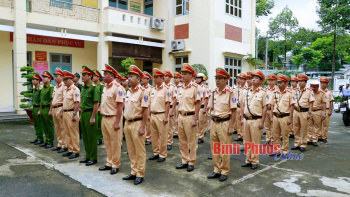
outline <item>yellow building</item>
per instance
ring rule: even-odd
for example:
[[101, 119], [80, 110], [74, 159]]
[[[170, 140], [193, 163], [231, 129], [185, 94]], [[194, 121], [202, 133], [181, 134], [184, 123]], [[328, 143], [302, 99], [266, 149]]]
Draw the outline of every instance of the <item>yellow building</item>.
[[46, 69], [52, 71], [57, 67], [74, 72], [80, 72], [82, 64], [102, 70], [105, 63], [109, 63], [118, 70], [123, 70], [120, 61], [128, 57], [134, 58], [138, 67], [151, 73], [153, 68], [180, 70], [181, 64], [186, 62], [192, 64], [203, 64], [207, 69], [209, 77], [209, 83], [212, 88], [215, 86], [214, 79], [215, 68], [219, 66], [226, 68], [232, 76], [229, 86], [233, 83], [237, 74], [248, 70], [249, 66], [243, 59], [248, 54], [254, 54], [255, 42], [255, 0], [0, 0], [0, 69], [3, 74], [0, 79], [2, 96], [0, 100], [0, 111], [16, 111], [21, 114], [19, 107], [21, 97], [19, 93], [25, 89], [19, 68], [25, 65], [34, 66], [35, 70], [41, 72]]

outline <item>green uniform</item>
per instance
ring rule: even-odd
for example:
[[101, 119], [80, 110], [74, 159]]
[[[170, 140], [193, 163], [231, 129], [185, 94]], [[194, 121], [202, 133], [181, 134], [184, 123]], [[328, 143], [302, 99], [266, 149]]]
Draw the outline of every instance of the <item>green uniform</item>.
[[82, 131], [82, 135], [85, 148], [86, 155], [86, 159], [93, 160], [97, 160], [97, 135], [98, 121], [95, 116], [95, 123], [94, 125], [90, 125], [90, 119], [93, 113], [93, 111], [94, 103], [100, 101], [100, 93], [99, 88], [93, 84], [92, 80], [88, 85], [84, 85], [82, 88], [81, 97], [81, 106], [80, 106], [82, 111], [81, 116], [81, 120], [80, 122]]
[[40, 97], [40, 101], [41, 109], [40, 116], [44, 131], [45, 135], [45, 143], [49, 144], [53, 144], [55, 132], [54, 133], [54, 128], [53, 117], [49, 115], [50, 106], [52, 98], [54, 87], [50, 82], [48, 85], [44, 85], [42, 89], [41, 90]]
[[[98, 123], [98, 134], [97, 139], [98, 141], [102, 141], [103, 139], [102, 131], [101, 128], [102, 114], [100, 113], [97, 114], [97, 119], [99, 120], [95, 121]], [[100, 94], [100, 100], [101, 102], [101, 97], [103, 93], [104, 84], [103, 86], [99, 81], [98, 84], [96, 87], [99, 88]]]
[[39, 110], [40, 104], [40, 99], [41, 87], [39, 86], [36, 88], [34, 88], [33, 95], [32, 103], [33, 105], [33, 114], [34, 126], [36, 134], [36, 140], [44, 142], [43, 136], [44, 130], [43, 131], [43, 126], [40, 119], [40, 116], [37, 115]]

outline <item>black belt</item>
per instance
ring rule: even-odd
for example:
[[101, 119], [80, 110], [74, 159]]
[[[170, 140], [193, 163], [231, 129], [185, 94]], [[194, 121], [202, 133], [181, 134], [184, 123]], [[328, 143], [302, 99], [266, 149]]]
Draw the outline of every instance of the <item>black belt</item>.
[[82, 113], [85, 112], [93, 111], [93, 108], [88, 109], [82, 110], [81, 111]]
[[309, 108], [295, 107], [294, 109], [299, 112], [308, 112], [309, 110]]
[[179, 103], [178, 101], [176, 105], [179, 105]]
[[53, 106], [53, 108], [63, 107], [62, 106], [64, 105], [60, 105], [56, 106]]
[[271, 110], [271, 107], [267, 107], [267, 110]]
[[247, 120], [255, 120], [260, 119], [263, 117], [261, 116], [251, 116], [249, 117], [245, 116], [243, 117]]
[[195, 112], [190, 112], [184, 113], [180, 112], [180, 114], [184, 116], [195, 115]]
[[276, 115], [277, 118], [281, 118], [289, 116], [291, 114], [287, 113], [281, 114], [273, 113], [275, 117]]
[[62, 110], [65, 112], [74, 111], [74, 109], [69, 109], [67, 110]]
[[240, 108], [240, 104], [237, 104], [237, 107]]
[[33, 108], [37, 108], [41, 106], [39, 105], [33, 105]]
[[212, 116], [212, 120], [215, 122], [223, 122], [227, 121], [231, 119], [231, 116], [229, 116], [225, 118], [221, 118], [216, 116]]
[[41, 105], [42, 110], [44, 108], [50, 108], [50, 105]]
[[115, 116], [117, 115], [104, 115], [102, 116], [106, 118]]
[[151, 112], [151, 113], [156, 115], [157, 114], [162, 114], [166, 112]]
[[201, 105], [201, 108], [204, 108], [204, 105]]
[[311, 110], [313, 111], [316, 112], [314, 111], [319, 111], [323, 109], [317, 109], [315, 110]]
[[325, 109], [329, 109], [331, 108], [327, 108]]
[[128, 122], [134, 122], [139, 121], [143, 119], [142, 117], [133, 119], [129, 120], [125, 120]]

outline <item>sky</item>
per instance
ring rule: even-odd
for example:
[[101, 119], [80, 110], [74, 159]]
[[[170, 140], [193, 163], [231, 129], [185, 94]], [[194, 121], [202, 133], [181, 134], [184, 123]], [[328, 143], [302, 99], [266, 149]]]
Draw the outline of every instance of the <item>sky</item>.
[[288, 6], [292, 11], [294, 16], [298, 19], [299, 25], [300, 27], [304, 27], [308, 29], [318, 30], [322, 30], [321, 29], [316, 22], [319, 18], [316, 12], [316, 8], [318, 5], [316, 0], [275, 0], [275, 7], [271, 10], [271, 14], [267, 16], [259, 17], [257, 24], [256, 22], [256, 26], [259, 30], [260, 28], [261, 33], [266, 33], [266, 31], [268, 31], [269, 18], [275, 18], [282, 11], [284, 7]]

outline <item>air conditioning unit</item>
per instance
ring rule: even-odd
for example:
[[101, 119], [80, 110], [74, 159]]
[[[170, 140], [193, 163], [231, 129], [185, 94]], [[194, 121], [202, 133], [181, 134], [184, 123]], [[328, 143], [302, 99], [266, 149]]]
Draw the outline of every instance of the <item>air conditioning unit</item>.
[[185, 46], [185, 43], [183, 39], [178, 39], [180, 40], [172, 40], [171, 43], [171, 47], [172, 51], [174, 51], [183, 50]]
[[162, 30], [164, 29], [164, 20], [160, 18], [156, 17], [151, 17], [150, 22], [151, 29]]

